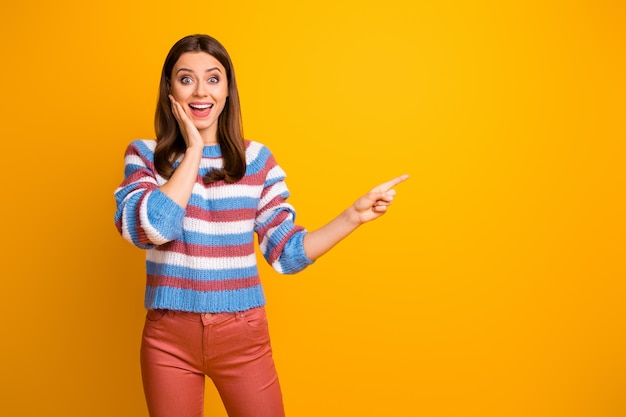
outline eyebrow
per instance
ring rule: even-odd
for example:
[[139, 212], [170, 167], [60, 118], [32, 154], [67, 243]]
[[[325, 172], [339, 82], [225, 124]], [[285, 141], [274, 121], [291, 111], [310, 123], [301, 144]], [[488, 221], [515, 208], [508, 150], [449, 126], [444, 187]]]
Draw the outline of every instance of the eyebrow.
[[[191, 69], [182, 67], [184, 68], [182, 68], [178, 69], [176, 73], [178, 74], [178, 73], [182, 71], [190, 72], [194, 73], [193, 72]], [[221, 73], [221, 71], [218, 67], [215, 67], [211, 68], [208, 69], [204, 71], [206, 72], [210, 72], [216, 70]]]

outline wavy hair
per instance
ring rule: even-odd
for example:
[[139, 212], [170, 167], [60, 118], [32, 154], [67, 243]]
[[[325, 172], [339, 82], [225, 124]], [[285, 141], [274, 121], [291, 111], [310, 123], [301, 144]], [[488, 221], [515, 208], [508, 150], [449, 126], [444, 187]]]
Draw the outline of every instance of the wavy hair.
[[244, 142], [240, 103], [233, 65], [229, 55], [225, 48], [215, 39], [207, 35], [197, 34], [184, 37], [174, 44], [166, 57], [161, 74], [158, 98], [154, 123], [157, 142], [154, 157], [155, 168], [162, 177], [169, 179], [174, 171], [173, 161], [185, 153], [187, 147], [177, 122], [171, 110], [171, 103], [168, 97], [172, 71], [174, 66], [182, 54], [189, 52], [206, 52], [219, 61], [225, 69], [228, 86], [228, 95], [225, 106], [218, 118], [217, 138], [223, 159], [223, 167], [219, 169], [211, 169], [202, 180], [207, 184], [222, 180], [229, 183], [233, 183], [239, 180], [244, 176], [246, 169], [245, 147]]

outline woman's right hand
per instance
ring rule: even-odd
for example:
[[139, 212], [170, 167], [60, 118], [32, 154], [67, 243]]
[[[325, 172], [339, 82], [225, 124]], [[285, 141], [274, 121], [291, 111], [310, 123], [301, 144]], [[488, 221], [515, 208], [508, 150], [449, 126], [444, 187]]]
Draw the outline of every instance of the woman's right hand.
[[172, 104], [172, 112], [176, 119], [186, 144], [187, 148], [183, 159], [167, 182], [159, 187], [162, 192], [172, 199], [175, 203], [184, 208], [187, 206], [195, 184], [198, 178], [198, 171], [202, 156], [204, 145], [203, 140], [198, 130], [189, 116], [181, 105], [170, 94], [169, 98]]
[[170, 93], [169, 98], [172, 105], [172, 112], [177, 121], [183, 137], [188, 148], [197, 146], [201, 148], [204, 146], [203, 140], [198, 130], [182, 105], [176, 101]]

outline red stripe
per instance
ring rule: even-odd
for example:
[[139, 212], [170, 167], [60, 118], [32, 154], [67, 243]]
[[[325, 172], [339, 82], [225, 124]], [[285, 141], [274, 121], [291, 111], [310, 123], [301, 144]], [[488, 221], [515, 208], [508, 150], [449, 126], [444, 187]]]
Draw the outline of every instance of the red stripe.
[[168, 276], [161, 276], [147, 275], [147, 285], [153, 287], [167, 287], [205, 292], [230, 291], [255, 287], [261, 284], [260, 279], [258, 276], [248, 278], [213, 281], [199, 281]]
[[267, 223], [262, 227], [257, 230], [258, 236], [264, 236], [267, 232], [271, 228], [281, 224], [287, 217], [291, 215], [291, 212], [287, 210], [282, 210], [273, 217], [271, 221]]
[[175, 240], [159, 246], [154, 249], [161, 251], [173, 252], [190, 256], [219, 258], [224, 257], [239, 257], [248, 256], [254, 253], [254, 243], [252, 242], [246, 245], [228, 246], [206, 246], [187, 243]]
[[146, 197], [145, 191], [140, 197], [137, 202], [136, 209], [134, 213], [135, 221], [135, 227], [137, 235], [137, 240], [142, 244], [151, 244], [152, 242], [150, 241], [144, 228], [140, 216], [140, 208], [143, 202]]
[[276, 207], [281, 205], [285, 203], [285, 199], [280, 195], [278, 195], [264, 205], [260, 211], [259, 214], [260, 215], [266, 212], [266, 211], [275, 209]]
[[143, 188], [151, 190], [157, 188], [157, 186], [154, 182], [142, 181], [146, 178], [154, 179], [153, 172], [143, 166], [142, 168], [136, 169], [128, 175], [124, 181], [123, 185], [128, 185], [132, 184], [135, 186], [132, 191], [136, 191], [138, 189], [143, 189]]
[[211, 222], [229, 222], [253, 219], [256, 214], [256, 208], [247, 208], [228, 210], [217, 210], [211, 211], [194, 206], [188, 206], [186, 210], [186, 217], [202, 220], [206, 220], [210, 219]]
[[[141, 152], [137, 146], [131, 145], [126, 149], [125, 157], [132, 156], [138, 157], [146, 166], [148, 168], [142, 168], [148, 170], [152, 173], [156, 172], [153, 161], [152, 161], [145, 155]], [[152, 150], [152, 157], [154, 157], [154, 150]]]
[[267, 170], [267, 164], [264, 168], [253, 174], [249, 173], [244, 176], [241, 180], [236, 183], [249, 186], [262, 186], [264, 185], [268, 169]]
[[284, 249], [285, 245], [294, 234], [304, 229], [298, 226], [296, 226], [278, 242], [268, 256], [268, 262], [271, 264], [275, 262], [281, 255]]

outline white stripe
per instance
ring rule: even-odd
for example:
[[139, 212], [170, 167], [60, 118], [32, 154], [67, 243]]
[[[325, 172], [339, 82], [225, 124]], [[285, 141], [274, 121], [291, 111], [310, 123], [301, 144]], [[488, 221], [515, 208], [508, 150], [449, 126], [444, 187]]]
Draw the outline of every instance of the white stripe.
[[154, 150], [156, 146], [156, 141], [151, 139], [142, 139], [141, 142], [144, 143], [146, 147], [153, 151], [155, 151]]
[[278, 165], [277, 165], [268, 171], [267, 176], [268, 179], [285, 178], [286, 174], [284, 170]]
[[246, 158], [249, 163], [255, 161], [258, 157], [260, 153], [260, 152], [264, 147], [263, 145], [257, 142], [252, 141], [246, 150]]
[[253, 198], [259, 198], [263, 189], [262, 185], [229, 184], [218, 187], [208, 187], [208, 188], [201, 184], [195, 182], [193, 189], [193, 194], [207, 200], [217, 200], [221, 199], [246, 197]]
[[[134, 244], [128, 225], [127, 218], [129, 214], [127, 205], [123, 207], [121, 215], [122, 225], [122, 234], [123, 238], [130, 242]], [[139, 189], [131, 192], [126, 195], [125, 201], [127, 201], [134, 196], [134, 194], [140, 193], [144, 190]]]
[[137, 155], [131, 155], [133, 154], [125, 156], [125, 161], [124, 161], [126, 165], [135, 165], [145, 167], [146, 165], [141, 157]]
[[280, 260], [277, 260], [271, 265], [274, 270], [281, 274], [283, 274], [284, 273], [281, 265], [279, 261]]
[[169, 242], [168, 240], [158, 232], [158, 230], [153, 227], [149, 220], [147, 207], [148, 205], [148, 201], [151, 196], [152, 195], [148, 195], [141, 203], [139, 210], [139, 216], [141, 224], [139, 226], [144, 230], [149, 241], [154, 244], [158, 245]]
[[[158, 185], [156, 180], [152, 177], [142, 176], [142, 177], [138, 179], [131, 184], [135, 185], [133, 184], [147, 183], [151, 184]], [[145, 189], [141, 189], [142, 191]]]
[[259, 207], [263, 207], [270, 201], [279, 195], [288, 194], [289, 190], [284, 182], [278, 182], [267, 189], [265, 196], [259, 201]]
[[233, 234], [250, 233], [254, 227], [254, 219], [250, 219], [246, 220], [229, 222], [212, 222], [204, 220], [185, 217], [183, 223], [183, 229], [186, 231], [214, 235], [222, 235]]
[[130, 234], [126, 219], [126, 210], [123, 210], [122, 215], [122, 237], [128, 241], [134, 244], [133, 240]]
[[280, 226], [280, 224], [276, 226], [269, 229], [268, 230], [265, 234], [263, 239], [262, 240], [259, 244], [259, 249], [260, 249], [262, 253], [266, 253], [267, 247], [272, 237], [275, 232]]
[[219, 169], [223, 167], [223, 162], [221, 158], [217, 159], [211, 158], [202, 158], [201, 162], [199, 166], [201, 168], [217, 168]]
[[147, 250], [147, 260], [159, 264], [164, 264], [200, 270], [223, 270], [245, 268], [256, 266], [256, 256], [253, 252], [251, 255], [238, 257], [206, 257], [192, 256], [169, 251], [153, 250]]
[[276, 206], [269, 210], [262, 211], [257, 217], [257, 224], [263, 224], [272, 216], [278, 211], [286, 211], [289, 216], [285, 219], [281, 220], [284, 222], [290, 219], [293, 220], [295, 211], [294, 207], [285, 202]]
[[259, 243], [259, 249], [261, 252], [261, 253], [265, 254], [267, 249], [269, 239], [269, 235], [270, 233], [268, 232]]

